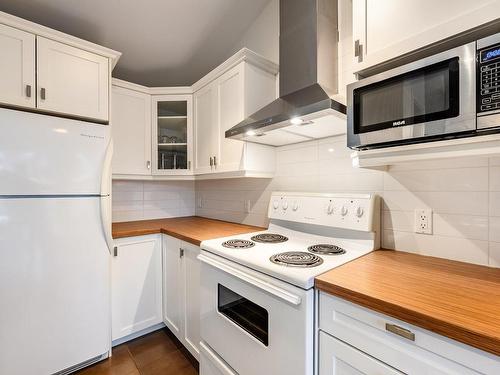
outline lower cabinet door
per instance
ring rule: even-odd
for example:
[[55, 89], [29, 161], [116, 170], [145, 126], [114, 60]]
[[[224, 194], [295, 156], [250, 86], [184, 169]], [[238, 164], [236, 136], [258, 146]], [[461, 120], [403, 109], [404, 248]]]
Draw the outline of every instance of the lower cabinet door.
[[115, 243], [116, 248], [112, 260], [112, 339], [115, 340], [140, 331], [162, 322], [162, 293], [161, 240], [159, 235], [118, 239]]
[[403, 374], [395, 369], [358, 350], [335, 338], [325, 333], [320, 331], [319, 338], [319, 375], [399, 375]]
[[182, 281], [182, 258], [181, 241], [175, 238], [169, 236], [163, 235], [163, 321], [167, 326], [177, 337], [180, 341], [182, 338], [182, 331], [183, 313], [182, 298], [184, 286]]
[[199, 359], [200, 327], [200, 262], [197, 258], [200, 252], [200, 248], [191, 244], [183, 242], [181, 245], [184, 252], [183, 260], [184, 296], [185, 315], [184, 324], [183, 337], [187, 348], [196, 359]]

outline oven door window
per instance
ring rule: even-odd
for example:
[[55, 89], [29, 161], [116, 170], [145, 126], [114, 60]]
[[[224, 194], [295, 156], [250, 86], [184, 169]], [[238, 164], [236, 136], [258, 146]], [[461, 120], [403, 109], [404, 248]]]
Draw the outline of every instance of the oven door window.
[[222, 314], [265, 345], [268, 346], [268, 329], [269, 323], [268, 312], [263, 308], [234, 292], [222, 285], [218, 283], [218, 311]]
[[353, 107], [354, 133], [359, 134], [378, 130], [421, 123], [455, 117], [459, 115], [459, 59], [457, 57], [431, 65], [378, 82], [355, 89], [353, 97]]

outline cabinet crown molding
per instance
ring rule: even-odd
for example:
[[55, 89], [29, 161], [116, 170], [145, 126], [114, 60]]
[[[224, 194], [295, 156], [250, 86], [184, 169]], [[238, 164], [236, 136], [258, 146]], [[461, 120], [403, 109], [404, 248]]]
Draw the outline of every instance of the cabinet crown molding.
[[202, 88], [241, 62], [245, 61], [273, 75], [277, 74], [279, 70], [279, 65], [269, 60], [257, 53], [247, 48], [242, 48], [237, 52], [222, 63], [191, 86], [193, 92], [195, 92]]
[[115, 67], [122, 53], [76, 37], [35, 23], [7, 13], [0, 11], [0, 23], [15, 28], [62, 43], [108, 58], [111, 62], [111, 68]]

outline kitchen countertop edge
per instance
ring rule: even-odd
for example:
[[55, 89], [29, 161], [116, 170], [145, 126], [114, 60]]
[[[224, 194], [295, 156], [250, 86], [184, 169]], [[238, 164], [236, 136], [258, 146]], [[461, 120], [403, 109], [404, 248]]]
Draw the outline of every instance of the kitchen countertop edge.
[[[333, 275], [337, 272], [341, 271], [343, 267], [350, 265], [351, 269], [356, 266], [356, 262], [362, 262], [365, 257], [379, 253], [406, 253], [393, 250], [380, 249], [320, 275], [315, 278], [315, 288], [322, 292], [338, 297], [370, 310], [387, 315], [405, 322], [449, 338], [492, 354], [500, 355], [500, 337], [475, 330], [473, 327], [440, 318], [411, 308], [411, 303], [405, 304], [398, 304], [380, 297], [380, 292], [375, 296], [369, 294], [365, 291], [355, 290], [357, 287], [350, 287], [337, 284], [331, 280], [327, 280], [329, 274]], [[421, 257], [426, 259], [435, 259], [439, 262], [445, 263], [450, 262], [456, 264], [460, 262], [420, 255], [412, 254], [412, 256]], [[489, 267], [462, 263], [465, 270], [469, 265], [471, 268], [480, 267], [484, 267], [489, 269]]]

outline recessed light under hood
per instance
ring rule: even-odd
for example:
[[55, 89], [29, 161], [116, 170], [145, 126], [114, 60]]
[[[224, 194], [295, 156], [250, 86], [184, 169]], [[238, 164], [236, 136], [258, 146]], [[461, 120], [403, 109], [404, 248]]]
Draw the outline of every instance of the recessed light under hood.
[[346, 106], [330, 98], [338, 92], [337, 41], [337, 0], [280, 0], [280, 44], [279, 63], [280, 69], [280, 97], [235, 126], [225, 132], [226, 138], [238, 139], [277, 146], [345, 133], [346, 123]]

